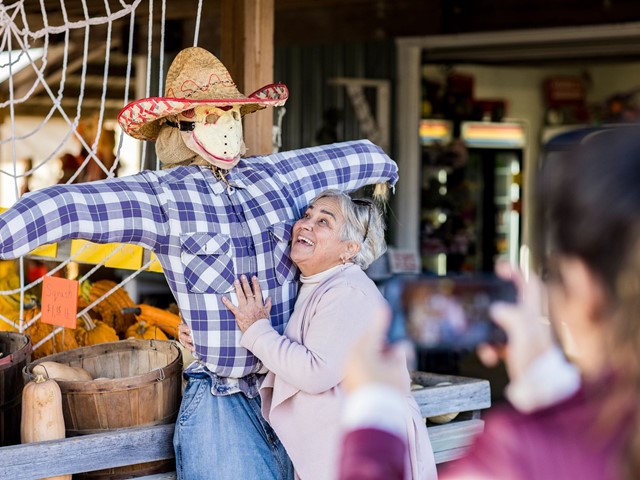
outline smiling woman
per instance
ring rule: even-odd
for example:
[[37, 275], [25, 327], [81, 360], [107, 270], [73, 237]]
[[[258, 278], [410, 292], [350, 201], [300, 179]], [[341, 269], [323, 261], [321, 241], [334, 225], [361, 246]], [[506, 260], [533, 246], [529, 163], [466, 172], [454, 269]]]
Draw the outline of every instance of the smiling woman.
[[364, 270], [387, 249], [384, 237], [384, 223], [378, 208], [368, 199], [351, 199], [347, 194], [333, 190], [329, 190], [317, 196], [293, 228], [293, 237], [291, 257], [304, 276], [314, 275], [340, 264], [353, 263], [359, 266]]
[[[337, 457], [340, 443], [340, 416], [343, 394], [341, 385], [345, 358], [359, 337], [366, 331], [375, 311], [385, 303], [375, 283], [362, 271], [385, 251], [384, 222], [376, 205], [368, 200], [352, 200], [347, 194], [329, 189], [317, 196], [293, 227], [291, 258], [301, 271], [301, 285], [292, 316], [283, 335], [274, 329], [269, 321], [271, 300], [264, 301], [257, 276], [249, 279], [244, 276], [235, 282], [238, 306], [223, 296], [223, 302], [235, 316], [242, 335], [241, 344], [258, 357], [269, 371], [260, 388], [262, 414], [277, 434], [292, 460], [297, 476], [306, 480], [336, 478]], [[396, 374], [406, 385], [406, 439], [410, 452], [406, 469], [414, 479], [436, 479], [435, 465], [426, 427], [409, 389], [409, 373], [404, 364]], [[183, 333], [181, 340], [187, 345], [190, 341]]]

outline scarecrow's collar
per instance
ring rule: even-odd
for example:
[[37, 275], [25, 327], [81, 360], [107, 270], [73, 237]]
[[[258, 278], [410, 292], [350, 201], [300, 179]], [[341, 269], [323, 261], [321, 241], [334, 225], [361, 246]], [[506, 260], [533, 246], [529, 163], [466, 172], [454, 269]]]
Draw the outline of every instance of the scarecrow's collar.
[[216, 181], [209, 184], [212, 191], [217, 195], [224, 193], [228, 186], [236, 188], [247, 188], [249, 182], [242, 169], [237, 166], [231, 169], [226, 171], [213, 166], [204, 166], [203, 169], [209, 173]]

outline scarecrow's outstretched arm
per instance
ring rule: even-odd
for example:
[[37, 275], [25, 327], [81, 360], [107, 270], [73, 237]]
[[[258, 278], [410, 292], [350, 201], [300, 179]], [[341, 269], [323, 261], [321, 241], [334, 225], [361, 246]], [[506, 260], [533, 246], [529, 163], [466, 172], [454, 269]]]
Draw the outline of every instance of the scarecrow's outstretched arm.
[[387, 156], [381, 148], [366, 140], [359, 140], [290, 151], [269, 155], [267, 164], [275, 165], [273, 175], [281, 175], [284, 182], [301, 209], [305, 208], [316, 195], [329, 188], [350, 192], [366, 185], [385, 183], [395, 184], [398, 178], [398, 169], [396, 163]]
[[98, 243], [110, 243], [114, 242], [139, 244], [153, 249], [167, 233], [167, 219], [159, 203], [154, 189], [146, 173], [128, 177], [71, 185], [57, 185], [26, 194], [15, 205], [0, 216], [0, 258], [13, 258], [27, 253], [40, 245], [70, 238], [79, 238]]

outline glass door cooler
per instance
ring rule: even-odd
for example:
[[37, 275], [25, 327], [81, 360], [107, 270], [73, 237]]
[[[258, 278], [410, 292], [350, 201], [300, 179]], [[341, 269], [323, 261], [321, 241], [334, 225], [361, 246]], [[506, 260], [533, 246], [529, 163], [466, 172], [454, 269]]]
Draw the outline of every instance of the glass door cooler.
[[517, 263], [521, 237], [522, 162], [526, 142], [525, 127], [523, 123], [464, 122], [460, 124], [458, 138], [453, 137], [453, 123], [440, 120], [423, 120], [421, 126], [421, 140], [423, 147], [421, 205], [421, 256], [423, 270], [439, 274], [470, 272], [493, 271], [495, 261], [501, 258]]

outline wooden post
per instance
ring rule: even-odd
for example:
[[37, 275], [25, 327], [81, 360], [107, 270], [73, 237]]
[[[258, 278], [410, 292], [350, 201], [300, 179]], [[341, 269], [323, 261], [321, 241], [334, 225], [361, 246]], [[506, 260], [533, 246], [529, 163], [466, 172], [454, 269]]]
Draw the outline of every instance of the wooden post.
[[421, 48], [405, 44], [401, 40], [397, 40], [396, 45], [397, 84], [396, 89], [397, 94], [396, 107], [396, 159], [401, 173], [393, 200], [397, 218], [397, 225], [394, 231], [393, 244], [400, 248], [412, 251], [419, 252], [420, 220], [421, 162], [418, 133], [420, 116], [420, 76]]
[[[241, 92], [248, 95], [263, 86], [273, 82], [274, 48], [274, 0], [221, 0], [221, 60], [226, 66]], [[244, 120], [244, 138], [248, 149], [247, 156], [272, 153], [272, 135], [273, 117], [271, 108], [248, 115]]]

